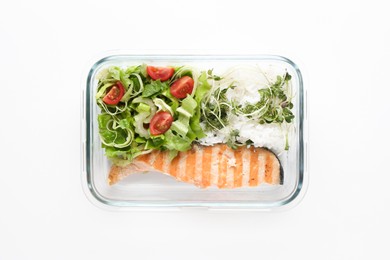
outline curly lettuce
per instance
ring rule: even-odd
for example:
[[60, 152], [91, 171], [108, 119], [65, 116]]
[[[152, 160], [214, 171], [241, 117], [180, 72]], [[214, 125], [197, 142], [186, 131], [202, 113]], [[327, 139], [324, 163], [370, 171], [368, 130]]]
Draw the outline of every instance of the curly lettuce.
[[[200, 125], [201, 112], [200, 107], [203, 96], [212, 88], [207, 81], [207, 75], [203, 73], [199, 75], [192, 68], [187, 66], [175, 68], [175, 73], [170, 81], [163, 82], [151, 79], [146, 72], [146, 65], [124, 68], [113, 66], [101, 71], [98, 77], [98, 85], [95, 97], [98, 105], [102, 109], [98, 117], [99, 132], [102, 144], [105, 149], [106, 156], [118, 165], [129, 163], [138, 156], [151, 150], [170, 150], [170, 159], [174, 158], [178, 152], [191, 149], [192, 143], [196, 140], [205, 136]], [[163, 134], [156, 136], [150, 134], [149, 125], [151, 118], [160, 110], [169, 112], [174, 118], [171, 128]], [[170, 94], [170, 82], [183, 76], [192, 76], [195, 82], [194, 91], [184, 99], [179, 99]], [[125, 93], [117, 105], [104, 104], [103, 99], [112, 86], [119, 81], [124, 85]]]

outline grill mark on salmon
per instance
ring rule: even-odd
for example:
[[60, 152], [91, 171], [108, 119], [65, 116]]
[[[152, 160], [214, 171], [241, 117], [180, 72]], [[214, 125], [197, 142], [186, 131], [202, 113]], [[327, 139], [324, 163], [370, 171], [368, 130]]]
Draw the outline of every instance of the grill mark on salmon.
[[162, 152], [158, 152], [155, 157], [155, 160], [153, 164], [153, 168], [154, 168], [161, 171], [163, 167], [163, 163], [164, 155], [166, 153]]
[[163, 154], [163, 159], [162, 172], [167, 173], [169, 172], [170, 162], [169, 158], [169, 154], [165, 152]]
[[252, 146], [250, 149], [250, 170], [249, 177], [250, 175], [249, 182], [249, 186], [253, 187], [258, 185], [259, 171], [259, 149], [254, 149]]
[[258, 185], [262, 183], [264, 183], [265, 166], [265, 153], [261, 153], [260, 151], [259, 156], [259, 162], [258, 160], [259, 168], [259, 172]]
[[225, 153], [227, 157], [227, 166], [226, 183], [225, 188], [233, 188], [234, 186], [234, 173], [236, 161], [234, 151], [233, 149], [227, 149]]
[[244, 148], [240, 147], [238, 149], [234, 151], [234, 156], [236, 160], [236, 163], [234, 169], [234, 184], [233, 186], [234, 188], [243, 186], [242, 185], [243, 173], [243, 159], [242, 161], [243, 153], [243, 149]]
[[194, 167], [195, 167], [194, 184], [197, 186], [201, 186], [202, 180], [202, 171], [203, 165], [202, 161], [203, 155], [203, 149], [200, 149], [199, 146], [194, 146], [196, 151], [195, 153], [196, 155], [196, 163]]
[[210, 186], [210, 178], [212, 158], [212, 150], [210, 146], [206, 146], [203, 150], [202, 163], [202, 176], [201, 187], [206, 187]]
[[151, 153], [146, 154], [142, 155], [138, 157], [137, 156], [138, 160], [142, 161], [146, 163], [149, 163], [149, 161], [151, 157]]
[[140, 172], [157, 171], [162, 172], [184, 182], [191, 183], [197, 186], [204, 188], [215, 186], [219, 188], [237, 188], [249, 186], [252, 187], [257, 186], [263, 182], [271, 184], [282, 184], [283, 180], [283, 170], [278, 159], [275, 154], [268, 150], [263, 148], [252, 148], [241, 147], [234, 151], [225, 144], [211, 146], [204, 146], [194, 145], [193, 149], [186, 152], [179, 152], [177, 156], [169, 163], [168, 157], [169, 151], [156, 151], [136, 157], [131, 164], [123, 167], [116, 166], [112, 166], [108, 179], [110, 185], [114, 184], [132, 173]]
[[[150, 153], [150, 156], [148, 164], [151, 165], [153, 165], [156, 159], [157, 154], [161, 153], [159, 152], [161, 151], [154, 151]], [[137, 158], [136, 159], [137, 161]]]
[[169, 173], [172, 177], [176, 177], [177, 175], [178, 164], [181, 158], [181, 152], [179, 152], [177, 156], [172, 160], [169, 168]]
[[195, 175], [196, 163], [196, 152], [195, 147], [187, 152], [187, 158], [185, 162], [187, 170], [184, 173], [184, 175], [182, 179], [184, 182], [188, 182], [190, 180], [194, 180]]
[[249, 176], [250, 166], [248, 162], [250, 162], [250, 150], [244, 147], [242, 155], [243, 157], [243, 162], [247, 162], [245, 163], [243, 163], [242, 176], [242, 181], [241, 185], [244, 187], [247, 187], [249, 183]]
[[220, 146], [218, 145], [219, 146], [210, 147], [211, 151], [212, 151], [211, 160], [210, 180], [210, 186], [217, 186], [218, 182], [218, 176], [219, 170], [218, 172], [219, 160], [220, 159], [218, 156], [220, 150]]
[[227, 150], [227, 146], [225, 144], [223, 147], [222, 145], [218, 154], [219, 161], [218, 170], [218, 185], [216, 185], [220, 188], [225, 188], [226, 186], [227, 165], [228, 160], [225, 151]]
[[265, 177], [264, 178], [266, 183], [272, 183], [272, 166], [271, 157], [268, 155], [267, 154], [265, 161], [265, 175], [264, 173]]
[[180, 152], [181, 154], [180, 159], [178, 163], [178, 171], [176, 177], [178, 179], [182, 181], [186, 173], [186, 168], [187, 152]]

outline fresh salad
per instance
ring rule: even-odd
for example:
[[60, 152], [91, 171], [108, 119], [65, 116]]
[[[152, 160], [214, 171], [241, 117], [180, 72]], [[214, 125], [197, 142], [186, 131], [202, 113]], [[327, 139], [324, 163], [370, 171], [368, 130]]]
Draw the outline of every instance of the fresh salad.
[[179, 152], [190, 150], [193, 143], [208, 145], [223, 143], [234, 149], [240, 146], [266, 147], [278, 152], [289, 149], [288, 134], [294, 118], [293, 109], [293, 93], [291, 85], [291, 75], [286, 71], [277, 75], [268, 74], [256, 66], [247, 66], [235, 67], [217, 76], [212, 69], [202, 70], [188, 66], [173, 66], [159, 67], [143, 64], [138, 66], [125, 67], [107, 67], [97, 75], [98, 83], [96, 101], [102, 112], [98, 115], [99, 134], [106, 156], [116, 165], [127, 165], [138, 156], [157, 150], [169, 151], [169, 159], [173, 159]]

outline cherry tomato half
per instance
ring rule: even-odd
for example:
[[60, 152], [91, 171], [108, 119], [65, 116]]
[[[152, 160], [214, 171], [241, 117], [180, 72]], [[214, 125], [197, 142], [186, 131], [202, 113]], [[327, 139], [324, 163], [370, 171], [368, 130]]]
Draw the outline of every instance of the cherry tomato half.
[[179, 98], [185, 98], [187, 95], [192, 93], [194, 85], [194, 81], [191, 77], [187, 76], [185, 76], [177, 80], [171, 85], [170, 90], [171, 93], [174, 97]]
[[173, 119], [172, 115], [168, 112], [164, 111], [159, 111], [161, 112], [157, 112], [153, 117], [150, 122], [150, 133], [153, 135], [159, 135], [164, 133], [171, 127], [173, 120]]
[[154, 80], [166, 81], [167, 80], [171, 78], [174, 73], [174, 69], [171, 67], [161, 67], [147, 66], [147, 72], [150, 77]]
[[119, 103], [123, 96], [125, 91], [123, 86], [121, 82], [119, 80], [115, 85], [111, 87], [107, 94], [104, 96], [103, 100], [106, 104], [111, 105], [115, 105]]

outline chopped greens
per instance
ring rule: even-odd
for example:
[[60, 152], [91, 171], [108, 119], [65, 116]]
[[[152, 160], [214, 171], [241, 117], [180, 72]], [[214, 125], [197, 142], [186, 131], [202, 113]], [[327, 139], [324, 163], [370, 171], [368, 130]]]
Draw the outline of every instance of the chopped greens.
[[155, 81], [153, 81], [149, 84], [145, 85], [145, 86], [144, 90], [142, 94], [142, 97], [151, 97], [151, 96], [159, 94], [165, 90], [169, 88], [168, 84], [159, 80]]
[[[190, 149], [193, 141], [205, 135], [200, 125], [200, 103], [205, 92], [205, 86], [200, 87], [199, 92], [195, 86], [195, 93], [183, 99], [176, 98], [169, 92], [170, 82], [185, 76], [195, 77], [199, 73], [189, 66], [177, 67], [170, 81], [153, 80], [146, 72], [146, 65], [140, 65], [126, 68], [110, 67], [101, 71], [97, 77], [98, 83], [96, 95], [96, 101], [102, 112], [98, 116], [99, 132], [103, 148], [105, 148], [106, 156], [112, 160], [114, 164], [123, 165], [130, 163], [135, 157], [153, 150], [169, 150], [172, 158], [177, 155], [177, 151], [185, 151]], [[170, 129], [166, 133], [154, 136], [149, 131], [151, 120], [160, 110], [169, 112], [175, 120]], [[117, 105], [106, 104], [103, 99], [109, 91], [119, 80], [122, 84], [125, 91]]]
[[178, 114], [178, 119], [172, 123], [171, 129], [176, 132], [179, 136], [183, 137], [187, 136], [188, 131], [189, 133], [190, 123], [190, 118], [194, 115], [195, 111], [195, 109], [197, 106], [197, 102], [189, 95], [184, 100], [183, 98], [182, 105], [176, 110]]

